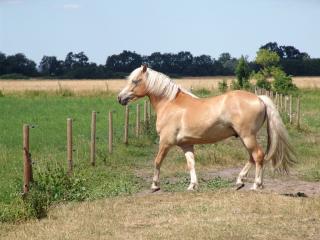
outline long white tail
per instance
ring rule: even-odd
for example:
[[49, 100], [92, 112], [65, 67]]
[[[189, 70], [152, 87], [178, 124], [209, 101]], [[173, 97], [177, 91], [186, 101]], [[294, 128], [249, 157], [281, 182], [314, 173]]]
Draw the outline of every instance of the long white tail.
[[289, 167], [293, 165], [296, 161], [295, 155], [292, 147], [289, 142], [289, 139], [287, 131], [283, 123], [280, 115], [274, 104], [270, 98], [266, 96], [258, 96], [263, 101], [266, 106], [267, 118], [267, 123], [268, 141], [265, 160], [272, 160], [273, 167], [282, 172], [289, 173]]

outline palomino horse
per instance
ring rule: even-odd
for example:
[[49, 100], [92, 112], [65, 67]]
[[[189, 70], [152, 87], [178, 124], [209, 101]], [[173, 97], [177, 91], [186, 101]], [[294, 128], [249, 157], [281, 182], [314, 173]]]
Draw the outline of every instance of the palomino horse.
[[[153, 181], [151, 188], [154, 192], [160, 189], [159, 179], [161, 163], [171, 147], [177, 145], [184, 151], [191, 177], [191, 182], [187, 190], [194, 190], [198, 184], [195, 168], [194, 149], [194, 144], [203, 144], [214, 143], [232, 136], [239, 137], [249, 153], [250, 158], [240, 173], [237, 179], [236, 184], [240, 187], [244, 186], [243, 179], [247, 174], [251, 166], [255, 164], [256, 168], [255, 179], [252, 187], [253, 191], [262, 186], [263, 182], [263, 168], [264, 160], [272, 160], [273, 165], [278, 168], [287, 172], [289, 166], [294, 163], [294, 156], [291, 148], [288, 142], [288, 135], [280, 116], [275, 106], [270, 98], [266, 96], [257, 96], [249, 92], [243, 91], [231, 91], [219, 96], [207, 98], [199, 98], [175, 84], [169, 77], [161, 73], [155, 71], [144, 65], [136, 69], [129, 75], [127, 86], [118, 94], [118, 102], [124, 105], [131, 101], [146, 96], [148, 96], [157, 116], [156, 125], [156, 129], [160, 137], [158, 153], [154, 161], [155, 165]], [[262, 148], [257, 141], [257, 133], [265, 121], [267, 121], [268, 144], [265, 155]]]

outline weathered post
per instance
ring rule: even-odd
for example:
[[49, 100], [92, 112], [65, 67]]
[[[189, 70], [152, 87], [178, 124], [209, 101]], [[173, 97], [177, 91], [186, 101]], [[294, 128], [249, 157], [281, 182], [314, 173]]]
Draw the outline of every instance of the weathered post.
[[125, 112], [125, 116], [124, 131], [124, 143], [127, 144], [128, 144], [128, 134], [129, 118], [129, 109], [128, 105], [126, 105]]
[[151, 103], [149, 100], [148, 105], [148, 120], [150, 124], [151, 118]]
[[138, 103], [136, 106], [136, 136], [138, 137], [140, 133], [140, 106]]
[[291, 125], [292, 123], [292, 95], [290, 95], [289, 98], [289, 121]]
[[288, 98], [285, 94], [284, 96], [284, 112], [287, 113], [287, 106]]
[[300, 95], [297, 99], [297, 128], [300, 129]]
[[112, 111], [109, 111], [109, 136], [108, 140], [109, 138], [108, 144], [109, 142], [109, 147], [108, 147], [110, 155], [112, 153], [113, 137], [113, 126], [112, 115]]
[[149, 124], [148, 109], [148, 102], [146, 99], [144, 102], [144, 123], [145, 129], [144, 127], [145, 131], [147, 129], [149, 129]]
[[32, 167], [29, 150], [29, 125], [25, 124], [23, 126], [23, 151], [24, 169], [24, 178], [23, 193], [25, 194], [29, 192], [30, 187], [30, 183], [32, 180]]
[[73, 119], [69, 118], [67, 120], [67, 154], [68, 170], [68, 174], [72, 174], [73, 168], [73, 148], [72, 129], [72, 120]]
[[91, 140], [90, 157], [90, 161], [92, 166], [95, 166], [95, 162], [96, 144], [96, 112], [94, 111], [92, 111], [91, 122]]

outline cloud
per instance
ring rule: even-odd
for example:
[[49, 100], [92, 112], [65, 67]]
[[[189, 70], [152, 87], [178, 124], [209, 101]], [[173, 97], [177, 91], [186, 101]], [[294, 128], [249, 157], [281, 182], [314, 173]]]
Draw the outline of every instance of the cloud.
[[80, 5], [78, 4], [70, 3], [68, 4], [64, 4], [63, 7], [64, 9], [71, 10], [79, 9], [80, 7]]

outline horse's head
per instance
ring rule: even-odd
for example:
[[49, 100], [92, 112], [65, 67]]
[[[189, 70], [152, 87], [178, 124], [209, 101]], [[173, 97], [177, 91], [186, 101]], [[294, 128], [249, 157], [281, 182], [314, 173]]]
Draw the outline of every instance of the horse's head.
[[129, 102], [145, 96], [147, 93], [146, 81], [147, 69], [147, 65], [142, 65], [141, 67], [136, 69], [130, 74], [128, 78], [128, 82], [124, 89], [118, 94], [118, 99], [119, 103], [123, 105], [127, 105]]

